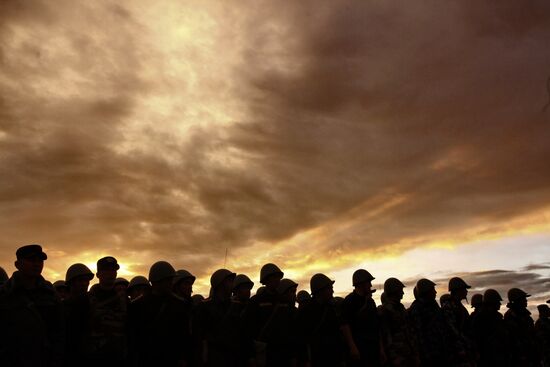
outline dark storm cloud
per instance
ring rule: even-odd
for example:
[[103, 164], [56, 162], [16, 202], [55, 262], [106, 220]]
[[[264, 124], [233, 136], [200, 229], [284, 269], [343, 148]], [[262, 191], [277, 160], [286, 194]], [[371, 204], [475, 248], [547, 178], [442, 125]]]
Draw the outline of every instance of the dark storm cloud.
[[[16, 244], [41, 241], [54, 251], [73, 256], [85, 249], [116, 252], [124, 257], [144, 253], [160, 258], [168, 258], [197, 272], [221, 262], [225, 248], [235, 249], [243, 263], [253, 263], [246, 253], [254, 243], [265, 243], [266, 249], [303, 231], [326, 226], [319, 241], [312, 243], [319, 257], [363, 250], [378, 250], [407, 241], [409, 246], [420, 246], [433, 237], [450, 238], [473, 226], [489, 233], [502, 230], [502, 223], [546, 208], [550, 202], [550, 175], [546, 165], [550, 150], [549, 116], [540, 112], [547, 99], [545, 83], [550, 72], [549, 25], [541, 15], [550, 10], [547, 2], [533, 2], [519, 11], [512, 1], [489, 5], [458, 2], [422, 2], [406, 6], [391, 3], [307, 2], [285, 4], [264, 2], [259, 6], [233, 5], [218, 22], [231, 35], [242, 40], [242, 61], [231, 76], [238, 88], [229, 92], [244, 105], [245, 117], [227, 126], [194, 126], [185, 133], [185, 141], [153, 124], [141, 130], [141, 145], [131, 146], [130, 126], [142, 116], [143, 104], [172, 80], [154, 76], [170, 63], [160, 63], [139, 10], [105, 3], [39, 2], [28, 5], [10, 1], [0, 4], [0, 172], [1, 226], [0, 259], [11, 259]], [[213, 95], [220, 94], [215, 81], [205, 78], [194, 84]], [[288, 256], [307, 259], [314, 251], [296, 246]], [[182, 87], [180, 104], [187, 108], [187, 90]], [[148, 264], [132, 264], [139, 272], [145, 272]], [[389, 201], [398, 203], [380, 211]]]

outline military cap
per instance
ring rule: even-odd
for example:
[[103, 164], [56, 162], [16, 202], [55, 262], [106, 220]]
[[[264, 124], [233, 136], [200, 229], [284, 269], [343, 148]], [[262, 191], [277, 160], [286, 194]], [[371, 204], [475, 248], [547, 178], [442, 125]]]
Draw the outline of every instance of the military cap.
[[226, 278], [230, 277], [234, 278], [236, 277], [236, 273], [234, 273], [229, 270], [225, 269], [217, 269], [212, 275], [210, 279], [210, 283], [212, 288], [216, 288], [221, 285]]
[[233, 282], [233, 289], [235, 289], [242, 285], [249, 285], [251, 289], [252, 288], [254, 284], [248, 276], [244, 274], [237, 274]]
[[174, 278], [173, 283], [176, 284], [185, 279], [191, 279], [194, 284], [194, 282], [196, 279], [197, 278], [188, 271], [183, 269], [181, 269], [176, 271], [176, 275]]
[[94, 275], [90, 269], [85, 265], [81, 263], [75, 263], [77, 264], [72, 264], [67, 270], [65, 279], [66, 283], [70, 283], [74, 278], [81, 276], [87, 276], [88, 280], [89, 280], [93, 279]]
[[464, 280], [458, 277], [454, 277], [449, 280], [449, 284], [448, 287], [449, 291], [453, 291], [461, 289], [469, 289], [472, 287], [471, 286], [467, 284]]
[[483, 297], [483, 301], [487, 304], [491, 304], [498, 303], [502, 301], [502, 297], [500, 295], [497, 290], [491, 289], [487, 289], [484, 293]]
[[282, 295], [282, 294], [286, 293], [289, 289], [293, 288], [297, 288], [298, 284], [295, 282], [289, 279], [283, 278], [285, 279], [282, 279], [278, 287], [277, 288], [277, 292]]
[[318, 274], [313, 275], [311, 279], [310, 280], [310, 285], [311, 293], [315, 295], [317, 293], [321, 290], [327, 287], [332, 285], [335, 281], [332, 280], [325, 275], [321, 273], [316, 273]]
[[129, 281], [127, 279], [120, 277], [118, 278], [116, 278], [114, 283], [115, 285], [124, 284], [127, 286], [129, 285]]
[[107, 256], [102, 258], [97, 261], [97, 269], [98, 271], [105, 270], [117, 270], [121, 269], [115, 258], [111, 256]]
[[56, 289], [61, 288], [68, 288], [64, 280], [58, 280], [53, 283], [53, 287]]
[[515, 302], [522, 299], [530, 297], [531, 295], [528, 294], [522, 290], [518, 288], [511, 288], [508, 292], [508, 298], [509, 302]]
[[272, 263], [268, 263], [264, 265], [263, 265], [260, 272], [260, 281], [263, 285], [264, 283], [269, 276], [277, 274], [278, 275], [282, 278], [284, 274], [278, 266]]
[[391, 277], [393, 278], [388, 278], [384, 283], [384, 291], [386, 294], [390, 294], [402, 291], [405, 286], [399, 279], [395, 278]]
[[360, 284], [365, 282], [374, 280], [375, 279], [367, 270], [363, 269], [358, 269], [353, 273], [352, 280], [353, 286], [356, 286]]
[[308, 300], [311, 299], [311, 295], [305, 290], [300, 290], [297, 294], [296, 299], [298, 303], [300, 303]]
[[43, 251], [41, 246], [37, 244], [29, 244], [31, 245], [26, 245], [19, 248], [16, 252], [16, 258], [19, 259], [25, 258], [38, 257], [42, 260], [46, 260], [47, 259], [47, 255]]
[[145, 277], [139, 275], [132, 278], [129, 283], [128, 288], [129, 289], [136, 286], [150, 286], [149, 280]]
[[421, 295], [429, 291], [435, 287], [436, 285], [437, 284], [432, 281], [428, 279], [424, 278], [419, 280], [418, 280], [415, 288], [419, 295]]
[[149, 273], [149, 282], [155, 282], [160, 281], [167, 278], [172, 278], [176, 276], [176, 272], [172, 265], [165, 261], [156, 261], [151, 267]]

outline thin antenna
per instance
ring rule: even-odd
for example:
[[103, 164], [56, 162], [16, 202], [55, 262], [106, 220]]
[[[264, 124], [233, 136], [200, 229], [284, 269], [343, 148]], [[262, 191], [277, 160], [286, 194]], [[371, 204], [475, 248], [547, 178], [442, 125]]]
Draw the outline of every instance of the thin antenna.
[[228, 252], [228, 248], [226, 247], [225, 253], [224, 264], [224, 269], [226, 266]]

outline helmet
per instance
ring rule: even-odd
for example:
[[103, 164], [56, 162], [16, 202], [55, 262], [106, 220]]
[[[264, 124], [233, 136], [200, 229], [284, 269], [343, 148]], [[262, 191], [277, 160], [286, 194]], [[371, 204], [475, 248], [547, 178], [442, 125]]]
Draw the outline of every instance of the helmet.
[[233, 289], [235, 289], [242, 285], [249, 285], [251, 289], [252, 288], [254, 284], [248, 276], [244, 274], [237, 274], [233, 282]]
[[437, 284], [428, 279], [423, 278], [418, 281], [415, 288], [419, 296], [420, 295], [421, 296], [427, 292], [433, 289], [436, 285]]
[[0, 268], [0, 284], [8, 280], [9, 278], [5, 270], [1, 267]]
[[467, 289], [471, 288], [471, 286], [467, 284], [464, 280], [458, 277], [454, 277], [449, 280], [449, 283], [448, 288], [450, 292], [461, 289]]
[[318, 274], [313, 275], [310, 281], [310, 285], [311, 293], [314, 294], [325, 288], [334, 284], [334, 281], [330, 279], [325, 275], [320, 273], [316, 273]]
[[[484, 294], [483, 297], [483, 302], [490, 304], [498, 303], [503, 300], [501, 296], [500, 296], [499, 292], [493, 289], [487, 289]], [[472, 296], [472, 300], [473, 302], [473, 298]]]
[[482, 306], [483, 300], [483, 295], [478, 293], [476, 294], [474, 294], [471, 298], [471, 304], [473, 308]]
[[61, 288], [67, 288], [66, 282], [62, 280], [58, 280], [53, 283], [53, 287], [56, 289]]
[[132, 278], [129, 283], [128, 288], [129, 289], [136, 286], [150, 286], [150, 284], [147, 278], [143, 276], [136, 276]]
[[282, 279], [277, 289], [277, 291], [279, 294], [283, 294], [287, 292], [289, 289], [293, 288], [297, 288], [298, 284], [291, 280], [284, 278], [286, 279]]
[[363, 269], [357, 269], [353, 274], [352, 278], [353, 286], [356, 286], [362, 283], [369, 281], [371, 281], [375, 279], [367, 270]]
[[81, 276], [87, 276], [88, 280], [89, 280], [93, 279], [94, 275], [89, 268], [85, 265], [80, 263], [78, 263], [71, 265], [67, 270], [65, 280], [67, 284], [71, 282], [74, 278]]
[[511, 288], [508, 292], [508, 298], [509, 302], [516, 302], [524, 298], [530, 297], [530, 295], [518, 288]]
[[121, 278], [116, 278], [114, 284], [116, 285], [123, 284], [127, 286], [129, 285], [129, 283], [127, 279], [120, 277]]
[[396, 278], [389, 278], [385, 281], [384, 286], [384, 293], [389, 294], [390, 294], [402, 291], [405, 286], [401, 281]]
[[270, 263], [266, 263], [268, 264], [263, 265], [260, 272], [260, 282], [263, 284], [268, 277], [272, 275], [279, 274], [281, 278], [285, 275], [277, 265]]
[[156, 261], [151, 267], [149, 273], [149, 282], [157, 282], [163, 280], [167, 278], [173, 278], [176, 274], [175, 270], [171, 264], [165, 261]]
[[256, 295], [258, 296], [265, 292], [266, 291], [266, 287], [264, 286], [259, 287], [256, 291]]
[[218, 269], [211, 275], [210, 282], [212, 288], [217, 288], [226, 278], [231, 277], [236, 277], [236, 274], [226, 269]]
[[550, 314], [550, 307], [548, 305], [544, 304], [541, 304], [537, 306], [537, 307], [539, 314], [546, 314], [546, 315]]
[[308, 300], [312, 298], [311, 297], [309, 293], [305, 290], [300, 290], [297, 294], [296, 299], [298, 303], [300, 303]]
[[175, 271], [177, 272], [173, 280], [173, 283], [176, 284], [185, 279], [192, 279], [192, 281], [193, 283], [196, 279], [197, 278], [188, 271], [183, 269]]

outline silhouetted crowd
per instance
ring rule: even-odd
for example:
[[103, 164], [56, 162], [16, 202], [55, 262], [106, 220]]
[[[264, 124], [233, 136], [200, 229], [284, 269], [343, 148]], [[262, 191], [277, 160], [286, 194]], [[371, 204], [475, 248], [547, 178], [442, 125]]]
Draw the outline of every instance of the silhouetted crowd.
[[247, 276], [219, 268], [210, 277], [211, 290], [207, 298], [191, 294], [196, 277], [186, 270], [176, 270], [167, 261], [158, 261], [151, 266], [148, 277], [137, 276], [129, 281], [116, 277], [120, 266], [113, 256], [97, 260], [97, 283], [88, 289], [94, 274], [86, 265], [79, 263], [69, 266], [64, 281], [48, 282], [41, 275], [47, 256], [38, 244], [22, 246], [16, 252], [16, 270], [10, 278], [0, 269], [0, 366], [12, 367], [27, 366], [115, 366], [119, 367], [164, 366], [232, 367], [251, 366], [287, 367], [296, 366], [324, 367], [395, 366], [550, 366], [550, 308], [545, 304], [538, 306], [539, 318], [534, 322], [527, 308], [529, 294], [518, 288], [508, 290], [505, 315], [499, 312], [503, 299], [495, 289], [489, 289], [470, 298], [474, 311], [470, 315], [463, 303], [471, 287], [463, 279], [456, 277], [449, 280], [449, 293], [436, 300], [435, 282], [421, 278], [414, 288], [414, 301], [408, 309], [401, 303], [406, 285], [394, 277], [385, 280], [380, 306], [373, 301], [372, 275], [365, 269], [355, 271], [351, 280], [354, 290], [344, 298], [333, 297], [333, 280], [320, 272], [310, 279], [311, 294], [304, 290], [297, 292], [298, 283], [284, 277], [283, 271], [273, 263], [265, 264], [260, 271], [261, 288], [251, 298], [252, 280]]

